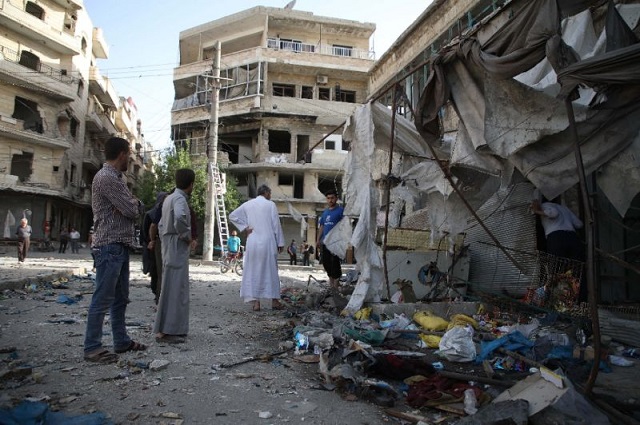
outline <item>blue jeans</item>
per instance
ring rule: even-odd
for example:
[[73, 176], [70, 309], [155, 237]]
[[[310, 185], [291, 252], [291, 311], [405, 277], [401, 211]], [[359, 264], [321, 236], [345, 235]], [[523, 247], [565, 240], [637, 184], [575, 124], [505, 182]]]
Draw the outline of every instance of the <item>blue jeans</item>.
[[93, 248], [92, 252], [95, 254], [96, 274], [96, 285], [88, 313], [84, 349], [85, 354], [93, 352], [102, 347], [103, 323], [106, 312], [110, 309], [110, 319], [112, 330], [114, 349], [123, 349], [128, 347], [131, 341], [126, 331], [125, 318], [126, 307], [129, 302], [129, 250], [124, 244], [109, 244], [104, 246]]

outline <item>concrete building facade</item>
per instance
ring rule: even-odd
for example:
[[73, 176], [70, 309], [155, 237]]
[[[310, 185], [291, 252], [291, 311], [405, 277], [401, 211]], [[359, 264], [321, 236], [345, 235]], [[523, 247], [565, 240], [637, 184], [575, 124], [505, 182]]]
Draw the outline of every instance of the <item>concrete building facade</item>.
[[[221, 42], [221, 69], [219, 121], [218, 165], [237, 179], [240, 192], [248, 198], [254, 197], [257, 186], [264, 183], [272, 187], [272, 198], [278, 206], [287, 239], [316, 241], [316, 218], [325, 205], [324, 192], [330, 188], [341, 192], [343, 165], [349, 148], [342, 140], [340, 127], [359, 104], [367, 99], [367, 72], [374, 63], [368, 40], [376, 28], [374, 24], [317, 16], [309, 12], [278, 8], [257, 7], [180, 32], [180, 64], [174, 71], [175, 101], [172, 110], [172, 137], [177, 147], [188, 147], [192, 154], [206, 159], [211, 111], [212, 66], [216, 42]], [[308, 225], [306, 233], [292, 217], [299, 214], [306, 218]]]
[[81, 0], [58, 0], [16, 1], [0, 0], [0, 82], [0, 216], [5, 222], [3, 238], [15, 238], [15, 223], [24, 216], [30, 219], [35, 240], [44, 238], [46, 228], [50, 229], [50, 236], [55, 240], [63, 226], [77, 227], [85, 239], [92, 223], [91, 208], [91, 182], [104, 161], [103, 147], [105, 141], [114, 134], [129, 139], [134, 153], [128, 177], [131, 187], [143, 170], [144, 144], [139, 121], [132, 100], [119, 97], [109, 79], [101, 75], [97, 63], [97, 59], [108, 59], [108, 46], [100, 28], [94, 28]]

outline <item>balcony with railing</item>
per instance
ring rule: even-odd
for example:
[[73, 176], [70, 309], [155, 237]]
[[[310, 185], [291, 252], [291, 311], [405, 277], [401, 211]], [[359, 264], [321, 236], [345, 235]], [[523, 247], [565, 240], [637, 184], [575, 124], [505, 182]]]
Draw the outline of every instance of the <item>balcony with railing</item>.
[[85, 146], [83, 154], [83, 163], [89, 166], [95, 170], [95, 171], [99, 170], [104, 161], [104, 155], [102, 151], [93, 146]]
[[17, 5], [23, 2], [11, 2], [7, 0], [0, 0], [0, 27], [8, 28], [26, 37], [39, 43], [45, 44], [50, 48], [59, 53], [67, 55], [77, 55], [81, 53], [81, 43], [79, 38], [64, 30], [62, 23], [56, 23], [55, 28], [52, 24], [55, 17], [44, 16], [42, 20], [26, 11]]
[[92, 33], [92, 52], [97, 58], [102, 59], [108, 59], [109, 53], [109, 47], [104, 37], [103, 32], [101, 28], [95, 27]]
[[5, 81], [36, 91], [43, 93], [47, 96], [56, 100], [66, 102], [73, 101], [76, 96], [76, 79], [68, 75], [65, 70], [58, 69], [43, 63], [35, 56], [27, 52], [21, 52], [14, 50], [0, 44], [0, 57], [5, 59], [0, 61], [0, 74]]
[[0, 139], [6, 138], [51, 148], [58, 148], [67, 149], [71, 147], [70, 142], [66, 139], [50, 132], [45, 132], [43, 124], [36, 122], [28, 122], [8, 116], [0, 115]]
[[92, 132], [98, 132], [102, 131], [104, 127], [101, 119], [99, 114], [104, 114], [105, 110], [99, 101], [94, 96], [90, 96], [86, 115], [85, 116], [86, 130]]
[[375, 52], [371, 50], [365, 50], [347, 46], [330, 45], [320, 44], [309, 44], [301, 42], [275, 38], [268, 38], [267, 43], [267, 48], [275, 50], [289, 51], [298, 53], [317, 54], [332, 56], [337, 56], [343, 58], [347, 57], [352, 58], [370, 60], [375, 60]]
[[97, 66], [93, 66], [90, 68], [89, 81], [89, 87], [90, 93], [95, 95], [99, 100], [102, 103], [109, 107], [116, 108], [119, 103], [119, 98], [115, 89], [108, 78], [101, 75]]

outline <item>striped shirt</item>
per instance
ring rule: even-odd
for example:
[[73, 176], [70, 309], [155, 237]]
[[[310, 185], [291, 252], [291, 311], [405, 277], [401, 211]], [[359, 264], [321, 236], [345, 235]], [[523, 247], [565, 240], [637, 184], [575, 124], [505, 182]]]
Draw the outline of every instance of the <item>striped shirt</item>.
[[122, 173], [106, 162], [100, 171], [96, 173], [92, 185], [92, 206], [94, 221], [94, 232], [92, 240], [92, 248], [114, 243], [120, 243], [130, 246], [134, 246], [135, 232], [135, 223], [137, 219], [144, 211], [144, 205], [132, 195], [125, 183]]

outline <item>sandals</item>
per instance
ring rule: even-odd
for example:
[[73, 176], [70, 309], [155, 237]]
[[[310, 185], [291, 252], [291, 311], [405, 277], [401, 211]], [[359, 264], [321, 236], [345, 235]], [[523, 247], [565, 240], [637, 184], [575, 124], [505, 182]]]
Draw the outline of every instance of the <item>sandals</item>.
[[90, 354], [84, 354], [84, 360], [90, 362], [103, 364], [107, 364], [114, 363], [118, 361], [118, 355], [114, 353], [110, 352], [106, 349], [102, 349], [102, 350], [94, 352]]
[[252, 310], [255, 312], [259, 312], [261, 310], [261, 306], [259, 301], [254, 301], [253, 304]]
[[123, 353], [131, 351], [143, 351], [147, 349], [147, 346], [141, 343], [131, 340], [129, 344], [126, 348], [118, 349], [114, 349], [115, 353]]
[[161, 337], [156, 337], [156, 339], [155, 339], [157, 343], [178, 344], [185, 343], [186, 341], [185, 337], [177, 335], [172, 335], [166, 334]]

